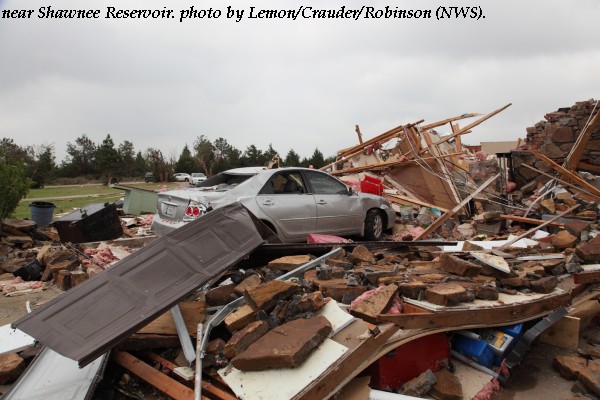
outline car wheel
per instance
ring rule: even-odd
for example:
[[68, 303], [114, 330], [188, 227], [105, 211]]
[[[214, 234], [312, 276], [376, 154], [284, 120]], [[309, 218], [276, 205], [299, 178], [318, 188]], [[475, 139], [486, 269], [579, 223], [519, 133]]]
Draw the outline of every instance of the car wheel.
[[384, 229], [383, 226], [383, 218], [379, 210], [373, 209], [369, 210], [365, 219], [364, 236], [366, 240], [380, 240], [383, 234]]
[[187, 178], [185, 178], [185, 182], [188, 182], [189, 184], [189, 179]]

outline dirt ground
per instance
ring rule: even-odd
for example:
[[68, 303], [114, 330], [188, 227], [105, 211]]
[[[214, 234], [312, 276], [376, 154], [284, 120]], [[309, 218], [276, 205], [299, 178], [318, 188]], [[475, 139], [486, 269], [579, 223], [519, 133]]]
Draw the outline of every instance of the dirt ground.
[[27, 303], [28, 301], [32, 310], [62, 293], [64, 293], [52, 284], [48, 289], [38, 293], [27, 294], [13, 297], [0, 296], [0, 327], [11, 323], [27, 314]]

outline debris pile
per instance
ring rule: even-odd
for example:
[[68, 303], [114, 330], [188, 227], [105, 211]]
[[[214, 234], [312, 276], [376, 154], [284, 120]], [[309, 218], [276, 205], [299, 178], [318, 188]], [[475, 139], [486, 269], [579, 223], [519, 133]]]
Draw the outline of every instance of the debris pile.
[[[506, 161], [513, 156], [474, 153], [461, 144], [461, 136], [508, 105], [460, 128], [456, 122], [478, 114], [468, 114], [425, 125], [420, 121], [395, 128], [365, 143], [358, 127], [360, 145], [340, 151], [337, 161], [325, 168], [359, 190], [383, 195], [397, 206], [397, 225], [389, 241], [359, 242], [323, 235], [312, 235], [306, 244], [273, 243], [267, 229], [239, 203], [220, 208], [161, 238], [143, 237], [91, 243], [64, 243], [23, 221], [4, 221], [0, 265], [11, 276], [1, 284], [4, 293], [41, 289], [51, 281], [64, 290], [63, 294], [11, 324], [30, 336], [30, 345], [0, 354], [0, 382], [15, 382], [6, 399], [22, 397], [35, 371], [46, 371], [45, 380], [58, 385], [64, 377], [51, 372], [71, 368], [77, 373], [99, 376], [106, 363], [103, 382], [85, 381], [80, 392], [89, 394], [97, 390], [117, 391], [131, 398], [145, 398], [156, 388], [167, 398], [264, 399], [281, 398], [298, 399], [345, 398], [344, 393], [387, 391], [416, 397], [488, 399], [509, 383], [534, 340], [576, 350], [585, 327], [600, 327], [600, 239], [598, 224], [598, 188], [577, 172], [579, 163], [578, 144], [561, 160], [546, 155], [544, 144], [512, 152], [538, 160], [534, 165]], [[597, 336], [576, 355], [555, 358], [555, 366], [565, 377], [580, 381], [580, 393], [599, 396]], [[538, 127], [556, 141], [565, 125], [572, 128], [574, 141], [584, 134], [596, 141], [595, 107], [585, 102], [547, 118], [550, 126]], [[483, 373], [481, 386], [463, 385], [460, 372], [465, 368]], [[528, 182], [513, 178], [514, 170], [540, 170]], [[448, 124], [452, 133], [444, 137], [434, 130]], [[32, 287], [20, 288], [25, 276], [32, 278]], [[37, 358], [27, 357], [23, 348], [36, 349]]]

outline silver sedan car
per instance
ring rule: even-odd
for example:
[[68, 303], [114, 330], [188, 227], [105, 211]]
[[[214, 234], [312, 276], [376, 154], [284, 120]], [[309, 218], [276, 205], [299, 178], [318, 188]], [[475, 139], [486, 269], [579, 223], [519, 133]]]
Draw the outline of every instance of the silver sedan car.
[[272, 229], [283, 242], [293, 242], [306, 241], [308, 233], [317, 233], [344, 236], [360, 235], [367, 240], [380, 240], [385, 231], [392, 228], [395, 218], [395, 212], [386, 198], [366, 193], [358, 193], [336, 178], [322, 171], [304, 168], [283, 168], [271, 169], [250, 167], [234, 169], [217, 174], [196, 186], [159, 193], [157, 211], [152, 224], [153, 231], [160, 237], [198, 218], [214, 209], [236, 202], [243, 204], [259, 219]]

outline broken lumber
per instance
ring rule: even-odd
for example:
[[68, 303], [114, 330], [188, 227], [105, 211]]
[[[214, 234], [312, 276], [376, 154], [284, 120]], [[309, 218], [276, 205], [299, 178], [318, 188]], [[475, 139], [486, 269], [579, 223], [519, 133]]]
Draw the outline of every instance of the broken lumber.
[[600, 121], [599, 114], [600, 116], [600, 110], [594, 116], [590, 122], [584, 128], [581, 132], [576, 140], [575, 144], [566, 158], [565, 163], [564, 162], [565, 167], [571, 170], [576, 170], [579, 164], [582, 155], [590, 138], [592, 133]]
[[595, 187], [587, 182], [577, 174], [570, 171], [555, 162], [551, 159], [545, 155], [533, 149], [529, 149], [529, 152], [533, 154], [537, 158], [545, 162], [561, 175], [561, 177], [569, 179], [573, 182], [577, 183], [584, 188], [589, 192], [595, 197], [600, 198], [600, 190]]
[[[473, 122], [467, 125], [453, 133], [442, 138], [437, 144], [440, 144], [450, 140], [455, 137], [463, 134], [486, 120], [499, 113], [507, 108], [513, 104], [510, 103], [492, 112]], [[426, 151], [425, 149], [420, 152]], [[421, 128], [424, 129], [424, 127]]]
[[[538, 225], [540, 225], [546, 222], [546, 221], [533, 218], [524, 217], [513, 215], [502, 214], [498, 217], [505, 220], [510, 220], [523, 223]], [[565, 228], [563, 223], [555, 222], [551, 222], [548, 226], [553, 226], [561, 228]]]
[[140, 378], [164, 393], [176, 400], [194, 400], [194, 391], [188, 387], [171, 378], [147, 364], [126, 352], [120, 351], [115, 351], [112, 356], [114, 361]]
[[457, 212], [461, 209], [474, 197], [485, 189], [498, 178], [501, 177], [499, 173], [491, 177], [480, 186], [472, 193], [468, 196], [461, 202], [448, 212], [444, 213], [442, 216], [432, 223], [429, 227], [416, 237], [413, 240], [417, 240], [423, 237], [432, 233], [441, 226], [444, 222], [450, 218]]
[[510, 240], [503, 245], [498, 248], [498, 250], [503, 250], [507, 248], [514, 243], [524, 237], [528, 236], [538, 230], [547, 225], [548, 225], [579, 207], [579, 204], [578, 204], [571, 207], [567, 210], [557, 215], [551, 219], [537, 226], [530, 229], [524, 233]]
[[[581, 191], [591, 196], [597, 197], [592, 193], [578, 186], [566, 181], [562, 179], [560, 179], [538, 169], [527, 164], [522, 164], [523, 166], [532, 170], [547, 177], [565, 185], [571, 187], [576, 190]], [[538, 198], [540, 198], [545, 196], [541, 196]]]
[[508, 325], [514, 322], [524, 320], [569, 304], [571, 300], [570, 294], [566, 292], [555, 296], [546, 296], [539, 299], [523, 303], [505, 305], [501, 306], [474, 308], [455, 310], [447, 309], [430, 313], [390, 314], [382, 314], [377, 317], [378, 322], [392, 322], [403, 329], [451, 328], [466, 327], [483, 325], [490, 326]]

